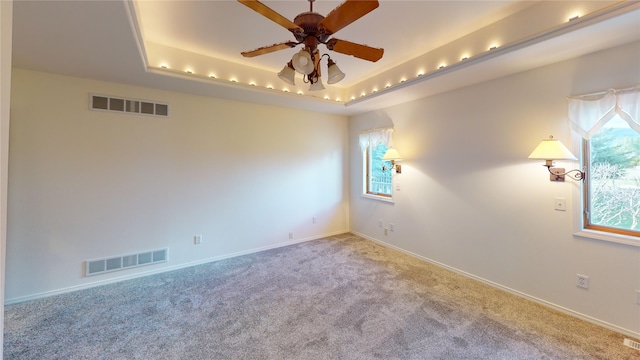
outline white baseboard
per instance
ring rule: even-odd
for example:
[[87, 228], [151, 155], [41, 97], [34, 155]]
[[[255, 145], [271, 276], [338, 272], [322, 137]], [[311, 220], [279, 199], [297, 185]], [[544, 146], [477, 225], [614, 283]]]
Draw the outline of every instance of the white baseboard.
[[217, 261], [264, 251], [300, 243], [337, 235], [349, 232], [349, 229], [335, 232], [288, 241], [253, 249], [222, 255], [200, 260], [156, 269], [108, 279], [94, 281], [85, 284], [58, 289], [26, 296], [5, 299], [4, 304], [9, 305], [39, 299], [61, 294], [87, 289], [95, 287], [162, 273]]
[[472, 274], [433, 260], [398, 247], [367, 235], [351, 230], [351, 233], [384, 246], [398, 251], [421, 260], [437, 266], [454, 272], [464, 276], [481, 282], [496, 288], [556, 310], [566, 314], [586, 321], [620, 333], [624, 335], [640, 339], [640, 333], [614, 325], [609, 323], [575, 311], [550, 302], [530, 295], [494, 282]]

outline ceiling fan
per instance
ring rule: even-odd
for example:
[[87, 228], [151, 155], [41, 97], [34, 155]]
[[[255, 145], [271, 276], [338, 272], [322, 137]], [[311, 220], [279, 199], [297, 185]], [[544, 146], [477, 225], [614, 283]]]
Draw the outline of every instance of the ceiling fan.
[[270, 53], [276, 51], [295, 47], [300, 44], [304, 44], [304, 48], [294, 55], [292, 59], [278, 75], [282, 80], [294, 85], [295, 70], [303, 75], [303, 81], [311, 84], [310, 90], [324, 90], [320, 78], [320, 59], [324, 56], [328, 56], [328, 83], [333, 84], [343, 79], [345, 74], [341, 72], [328, 54], [320, 56], [318, 45], [323, 44], [330, 50], [374, 62], [378, 61], [383, 55], [384, 50], [335, 38], [330, 38], [333, 34], [365, 15], [379, 6], [378, 0], [347, 0], [334, 9], [325, 17], [320, 14], [313, 12], [313, 0], [308, 0], [310, 4], [310, 10], [297, 15], [292, 22], [286, 18], [257, 0], [237, 0], [243, 4], [288, 30], [294, 35], [296, 41], [287, 41], [240, 53], [245, 57], [253, 57]]

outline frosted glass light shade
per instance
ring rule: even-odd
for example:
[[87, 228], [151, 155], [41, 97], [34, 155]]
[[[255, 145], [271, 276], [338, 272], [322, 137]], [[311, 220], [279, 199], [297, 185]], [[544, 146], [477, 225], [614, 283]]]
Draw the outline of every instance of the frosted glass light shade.
[[529, 159], [548, 160], [578, 160], [565, 145], [559, 140], [550, 137], [549, 139], [542, 140], [541, 142], [528, 157]]
[[389, 148], [382, 158], [382, 160], [388, 161], [392, 160], [395, 161], [399, 161], [403, 160], [402, 156], [399, 153], [395, 148]]
[[314, 64], [310, 53], [302, 49], [297, 53], [293, 55], [292, 60], [292, 64], [295, 70], [300, 73], [306, 75], [311, 74], [314, 69]]
[[342, 80], [345, 76], [345, 75], [331, 59], [329, 59], [328, 62], [328, 78], [327, 83], [330, 84], [334, 84]]
[[319, 78], [318, 76], [317, 81], [310, 85], [309, 91], [316, 91], [323, 90], [325, 89], [323, 85], [320, 76]]
[[286, 82], [291, 85], [295, 85], [295, 71], [293, 67], [292, 62], [289, 62], [277, 75], [280, 79]]

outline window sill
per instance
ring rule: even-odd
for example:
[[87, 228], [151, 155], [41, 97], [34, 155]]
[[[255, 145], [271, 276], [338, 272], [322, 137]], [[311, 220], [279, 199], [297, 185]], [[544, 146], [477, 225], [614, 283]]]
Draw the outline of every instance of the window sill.
[[393, 197], [380, 196], [371, 194], [361, 194], [361, 197], [375, 200], [384, 202], [393, 203], [394, 203]]
[[574, 233], [574, 236], [598, 240], [611, 242], [633, 246], [640, 247], [640, 238], [635, 237], [626, 235], [617, 234], [609, 233], [598, 231], [584, 229]]

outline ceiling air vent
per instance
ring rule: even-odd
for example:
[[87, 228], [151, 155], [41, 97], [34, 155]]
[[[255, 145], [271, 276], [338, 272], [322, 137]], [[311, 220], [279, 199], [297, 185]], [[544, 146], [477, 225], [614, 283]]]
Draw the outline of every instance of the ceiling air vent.
[[104, 95], [90, 94], [90, 110], [115, 112], [122, 113], [136, 114], [169, 117], [169, 108], [168, 104], [145, 100], [123, 98]]

